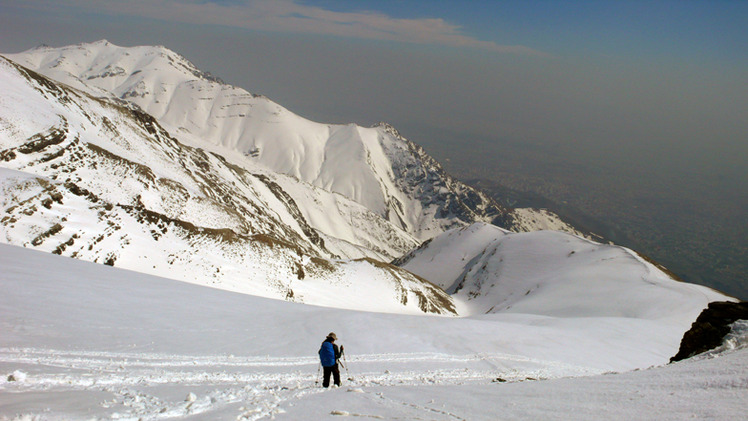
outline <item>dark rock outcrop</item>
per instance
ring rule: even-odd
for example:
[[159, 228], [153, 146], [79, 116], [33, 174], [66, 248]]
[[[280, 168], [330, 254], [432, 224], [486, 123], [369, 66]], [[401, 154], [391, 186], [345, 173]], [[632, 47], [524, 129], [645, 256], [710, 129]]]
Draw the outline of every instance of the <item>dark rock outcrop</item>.
[[725, 337], [731, 330], [730, 325], [738, 320], [748, 320], [748, 302], [712, 302], [699, 316], [696, 321], [692, 324], [691, 329], [685, 333], [681, 343], [679, 351], [670, 361], [673, 362], [682, 360], [718, 347], [723, 343]]

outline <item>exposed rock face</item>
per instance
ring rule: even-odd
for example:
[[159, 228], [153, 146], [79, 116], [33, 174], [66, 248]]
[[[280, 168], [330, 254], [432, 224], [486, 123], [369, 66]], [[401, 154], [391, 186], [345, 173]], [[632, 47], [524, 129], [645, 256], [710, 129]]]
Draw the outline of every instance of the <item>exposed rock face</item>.
[[721, 345], [725, 337], [730, 331], [730, 325], [738, 320], [748, 320], [748, 302], [712, 302], [699, 316], [692, 326], [690, 330], [685, 333], [681, 343], [679, 351], [675, 356], [671, 358], [671, 362], [679, 361], [710, 350], [715, 348]]

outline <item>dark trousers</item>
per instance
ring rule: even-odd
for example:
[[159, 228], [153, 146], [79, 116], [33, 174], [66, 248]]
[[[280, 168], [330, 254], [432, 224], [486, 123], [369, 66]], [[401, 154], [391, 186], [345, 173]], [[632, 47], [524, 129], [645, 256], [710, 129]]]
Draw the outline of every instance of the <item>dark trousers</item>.
[[334, 378], [334, 384], [338, 386], [342, 385], [341, 384], [340, 375], [338, 364], [334, 364], [336, 365], [328, 367], [323, 365], [324, 374], [323, 381], [323, 387], [329, 387], [330, 381], [330, 375], [332, 374]]

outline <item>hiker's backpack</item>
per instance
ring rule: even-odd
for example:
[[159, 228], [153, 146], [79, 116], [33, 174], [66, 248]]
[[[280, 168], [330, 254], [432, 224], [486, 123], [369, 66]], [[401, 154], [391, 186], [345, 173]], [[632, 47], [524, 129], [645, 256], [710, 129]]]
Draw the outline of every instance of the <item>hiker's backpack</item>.
[[336, 365], [336, 361], [334, 348], [332, 342], [323, 342], [319, 351], [320, 360], [322, 366], [326, 367], [330, 367]]

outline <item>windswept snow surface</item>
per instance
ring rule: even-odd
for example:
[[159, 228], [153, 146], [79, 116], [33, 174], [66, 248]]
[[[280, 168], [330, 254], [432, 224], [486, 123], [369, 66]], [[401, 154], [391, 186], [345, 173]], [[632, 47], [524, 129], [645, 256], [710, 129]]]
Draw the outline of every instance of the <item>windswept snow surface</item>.
[[[645, 367], [667, 361], [669, 347], [656, 340], [662, 332], [654, 322], [622, 318], [586, 318], [577, 320], [515, 314], [495, 314], [465, 318], [430, 317], [358, 312], [296, 304], [224, 291], [0, 244], [0, 375], [0, 419], [303, 419], [332, 418], [351, 416], [390, 419], [476, 420], [487, 419], [681, 419], [689, 417], [739, 420], [748, 408], [748, 362], [743, 328], [732, 340], [732, 352], [718, 358], [685, 362], [653, 370], [575, 379], [570, 378]], [[325, 391], [317, 385], [317, 349], [325, 334], [335, 330], [347, 352], [344, 387]]]

